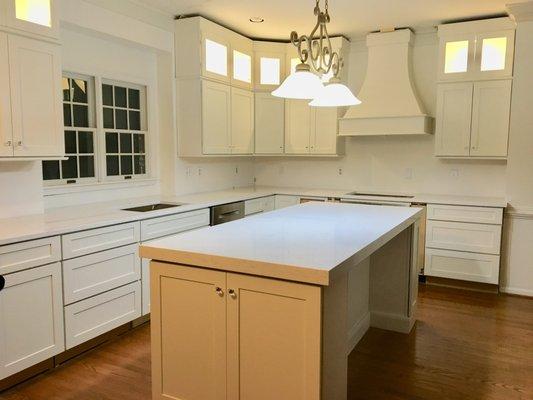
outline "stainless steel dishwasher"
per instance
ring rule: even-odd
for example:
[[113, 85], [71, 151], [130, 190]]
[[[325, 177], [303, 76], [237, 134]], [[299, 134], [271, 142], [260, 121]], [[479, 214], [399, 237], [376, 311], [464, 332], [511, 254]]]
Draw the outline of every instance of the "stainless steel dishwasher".
[[240, 219], [244, 217], [244, 201], [237, 202], [231, 203], [211, 207], [211, 226], [216, 225]]

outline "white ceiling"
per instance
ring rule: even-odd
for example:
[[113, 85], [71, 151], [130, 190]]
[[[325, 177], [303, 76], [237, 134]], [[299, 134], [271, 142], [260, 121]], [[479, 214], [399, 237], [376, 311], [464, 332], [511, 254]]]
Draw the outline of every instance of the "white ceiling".
[[[431, 27], [446, 21], [495, 15], [505, 13], [505, 4], [514, 1], [504, 0], [329, 0], [332, 21], [328, 26], [330, 34], [342, 34], [350, 38], [362, 37], [367, 33], [383, 27], [410, 27], [414, 28]], [[314, 1], [308, 0], [133, 0], [168, 14], [200, 14], [246, 35], [255, 38], [288, 39], [291, 29], [296, 29], [299, 34], [309, 34], [315, 20], [313, 13]], [[249, 17], [263, 17], [266, 22], [259, 24], [249, 23]]]

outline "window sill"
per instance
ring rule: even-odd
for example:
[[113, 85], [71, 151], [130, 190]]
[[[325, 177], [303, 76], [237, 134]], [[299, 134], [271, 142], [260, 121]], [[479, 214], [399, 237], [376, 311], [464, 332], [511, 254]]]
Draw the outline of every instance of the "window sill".
[[152, 186], [157, 184], [159, 180], [155, 178], [148, 178], [144, 179], [141, 179], [125, 181], [113, 181], [93, 183], [80, 183], [68, 185], [46, 186], [43, 187], [43, 192], [44, 196], [50, 196], [73, 193], [108, 190], [114, 190], [122, 188], [140, 187], [147, 186]]

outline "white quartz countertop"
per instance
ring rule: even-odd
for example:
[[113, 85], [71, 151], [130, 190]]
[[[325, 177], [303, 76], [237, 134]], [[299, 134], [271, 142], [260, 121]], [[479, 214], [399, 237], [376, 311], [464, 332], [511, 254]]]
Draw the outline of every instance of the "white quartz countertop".
[[[42, 214], [0, 219], [0, 245], [24, 241], [43, 237], [52, 236], [110, 225], [142, 220], [200, 209], [231, 202], [245, 200], [277, 194], [295, 195], [305, 197], [330, 197], [352, 199], [366, 201], [372, 200], [467, 205], [493, 207], [506, 207], [506, 201], [502, 198], [496, 198], [417, 194], [410, 198], [384, 197], [368, 195], [347, 195], [354, 190], [316, 189], [277, 187], [247, 187], [243, 188], [225, 190], [172, 197], [148, 197], [97, 203], [85, 205], [50, 209]], [[130, 207], [150, 204], [159, 202], [180, 203], [188, 203], [184, 206], [143, 213], [121, 210]]]
[[153, 241], [141, 247], [141, 257], [174, 263], [192, 265], [242, 273], [273, 277], [327, 286], [332, 270], [347, 261], [357, 263], [367, 257], [421, 217], [422, 212], [420, 208], [333, 203], [321, 203], [313, 202], [298, 205], [212, 227], [205, 228]]

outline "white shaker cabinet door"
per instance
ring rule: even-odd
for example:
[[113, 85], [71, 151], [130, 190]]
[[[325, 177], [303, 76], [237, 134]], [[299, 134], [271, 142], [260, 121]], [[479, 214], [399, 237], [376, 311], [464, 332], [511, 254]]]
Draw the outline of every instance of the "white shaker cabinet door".
[[231, 88], [231, 150], [232, 154], [252, 154], [254, 145], [254, 99], [253, 92], [247, 90], [236, 88]]
[[507, 156], [510, 114], [512, 82], [511, 80], [499, 80], [495, 81], [486, 81], [474, 83], [471, 147], [470, 152], [472, 156], [499, 157], [503, 157]]
[[0, 292], [0, 380], [56, 355], [64, 350], [64, 334], [61, 268], [60, 263], [56, 263], [3, 276], [5, 280], [5, 287]]
[[43, 156], [60, 156], [64, 155], [63, 132], [63, 124], [61, 91], [61, 53], [60, 46], [9, 34], [8, 40], [9, 48], [10, 83], [13, 125], [14, 155], [24, 157]]
[[285, 116], [285, 99], [275, 97], [268, 93], [255, 93], [255, 154], [282, 154], [284, 150]]
[[230, 147], [231, 131], [231, 123], [230, 119], [231, 115], [231, 90], [229, 85], [204, 80], [202, 83], [202, 116], [203, 138], [203, 154], [229, 154], [231, 151]]
[[285, 118], [286, 129], [285, 130], [285, 153], [290, 154], [308, 154], [309, 152], [312, 117], [312, 111], [308, 100], [295, 100], [291, 99], [286, 101]]
[[13, 156], [13, 145], [11, 111], [11, 104], [9, 74], [8, 49], [8, 35], [0, 31], [0, 157], [5, 156]]
[[473, 83], [450, 83], [448, 84], [439, 84], [437, 94], [436, 139], [436, 156], [468, 156], [470, 147], [470, 136], [471, 126]]
[[315, 115], [315, 123], [312, 127], [311, 132], [311, 141], [310, 152], [313, 154], [336, 154], [337, 150], [337, 124], [338, 116], [336, 107], [318, 107], [311, 111], [313, 111]]

